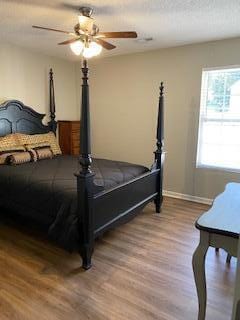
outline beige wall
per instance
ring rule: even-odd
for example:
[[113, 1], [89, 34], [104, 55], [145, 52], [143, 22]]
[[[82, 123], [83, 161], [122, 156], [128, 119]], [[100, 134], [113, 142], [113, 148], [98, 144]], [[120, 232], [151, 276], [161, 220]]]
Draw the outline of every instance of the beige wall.
[[71, 62], [53, 57], [51, 57], [8, 44], [1, 45], [0, 50], [0, 100], [15, 99], [21, 100], [23, 102], [27, 105], [32, 106], [39, 112], [44, 113], [48, 113], [49, 100], [48, 79], [48, 73], [51, 66], [54, 72], [55, 93], [56, 97], [57, 115], [57, 119], [78, 119], [79, 111], [79, 103], [77, 103], [76, 84], [75, 64]]
[[[239, 174], [207, 169], [196, 169], [195, 165], [200, 97], [201, 73], [202, 68], [240, 64], [240, 39], [233, 39], [221, 41], [142, 53], [95, 60], [90, 66], [92, 134], [93, 155], [100, 157], [129, 161], [147, 165], [151, 165], [155, 146], [155, 132], [159, 91], [158, 87], [161, 80], [165, 81], [166, 89], [165, 137], [165, 148], [168, 153], [165, 166], [164, 189], [175, 192], [211, 198], [223, 190], [225, 184], [229, 181], [239, 181]], [[0, 46], [0, 100], [11, 99], [18, 99], [31, 106], [40, 112], [48, 113], [48, 68], [53, 67], [55, 75], [55, 88], [58, 119], [79, 119], [80, 85], [80, 68], [79, 64], [44, 55], [11, 45], [5, 44]]]
[[158, 99], [159, 92], [158, 88], [161, 80], [165, 81], [166, 91], [165, 134], [165, 142], [167, 154], [164, 179], [164, 189], [175, 192], [203, 197], [211, 198], [223, 190], [225, 184], [229, 181], [239, 181], [239, 174], [207, 169], [196, 169], [195, 164], [198, 128], [198, 121], [200, 98], [201, 74], [202, 68], [240, 64], [240, 39], [233, 39], [196, 45], [192, 45], [149, 52], [115, 57], [96, 60], [91, 66], [91, 73], [90, 77], [91, 89], [92, 125], [93, 153], [97, 156], [130, 161], [147, 165], [151, 165], [155, 146], [155, 133]]

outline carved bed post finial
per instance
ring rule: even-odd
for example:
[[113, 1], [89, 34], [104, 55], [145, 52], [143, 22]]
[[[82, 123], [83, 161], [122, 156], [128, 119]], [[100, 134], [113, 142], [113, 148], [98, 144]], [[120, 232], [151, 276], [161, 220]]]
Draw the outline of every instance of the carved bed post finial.
[[155, 201], [156, 207], [156, 212], [159, 213], [160, 211], [161, 206], [163, 198], [162, 193], [162, 186], [163, 170], [164, 152], [163, 154], [164, 142], [164, 87], [163, 82], [161, 82], [160, 89], [159, 104], [158, 111], [157, 132], [156, 138], [157, 140], [156, 146], [157, 144], [157, 149], [155, 152], [155, 156], [156, 168], [161, 170], [160, 171], [160, 180], [158, 186], [158, 194]]
[[53, 78], [53, 71], [51, 67], [49, 74], [49, 93], [50, 97], [49, 98], [50, 116], [50, 120], [49, 125], [54, 133], [56, 133], [57, 126], [57, 122], [55, 120], [56, 117], [55, 112], [56, 112], [55, 101], [54, 83]]

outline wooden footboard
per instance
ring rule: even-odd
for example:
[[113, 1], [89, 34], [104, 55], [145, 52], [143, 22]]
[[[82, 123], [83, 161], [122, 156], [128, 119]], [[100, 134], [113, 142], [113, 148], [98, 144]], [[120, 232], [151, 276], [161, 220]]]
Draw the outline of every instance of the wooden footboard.
[[101, 192], [97, 194], [93, 197], [93, 211], [94, 239], [106, 231], [118, 225], [126, 222], [133, 218], [146, 204], [156, 198], [158, 194], [158, 183], [160, 172], [160, 170], [154, 170], [154, 171], [147, 173], [136, 178], [135, 179], [107, 191]]
[[78, 193], [78, 204], [79, 226], [80, 246], [79, 250], [83, 260], [83, 268], [88, 270], [91, 266], [91, 258], [94, 247], [94, 239], [106, 231], [116, 226], [129, 220], [149, 202], [154, 199], [156, 206], [156, 212], [160, 212], [162, 201], [162, 187], [163, 157], [164, 138], [163, 125], [163, 117], [164, 101], [163, 92], [164, 88], [162, 82], [160, 88], [159, 107], [158, 111], [157, 132], [156, 138], [157, 142], [157, 149], [155, 152], [155, 160], [153, 170], [134, 179], [128, 182], [106, 191], [97, 189], [94, 183], [94, 174], [91, 170], [91, 151], [89, 93], [88, 76], [88, 68], [87, 61], [83, 59], [82, 74], [83, 72], [82, 95], [81, 122], [80, 143], [80, 148], [81, 152], [79, 161], [81, 166], [80, 172], [76, 175], [77, 179]]

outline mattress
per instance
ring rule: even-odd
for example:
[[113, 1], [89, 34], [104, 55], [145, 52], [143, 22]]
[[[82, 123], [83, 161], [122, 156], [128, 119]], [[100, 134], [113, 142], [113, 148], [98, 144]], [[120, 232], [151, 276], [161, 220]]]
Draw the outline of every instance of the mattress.
[[[78, 233], [77, 229], [78, 225], [77, 206], [77, 185], [74, 173], [79, 172], [79, 166], [77, 157], [73, 156], [65, 156], [61, 155], [51, 159], [43, 160], [33, 163], [22, 164], [17, 166], [0, 165], [0, 206], [12, 210], [22, 216], [29, 217], [33, 220], [47, 225], [49, 236], [66, 249], [72, 251], [77, 246], [78, 240]], [[92, 170], [95, 174], [94, 181], [96, 185], [101, 186], [106, 190], [131, 180], [148, 171], [146, 167], [129, 163], [102, 159], [93, 159]]]

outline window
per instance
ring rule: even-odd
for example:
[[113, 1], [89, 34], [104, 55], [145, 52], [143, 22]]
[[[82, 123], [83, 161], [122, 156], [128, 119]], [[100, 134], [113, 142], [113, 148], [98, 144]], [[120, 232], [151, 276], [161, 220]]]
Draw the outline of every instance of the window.
[[210, 167], [240, 170], [240, 67], [232, 67], [234, 68], [214, 69], [207, 69], [203, 70], [202, 78], [201, 99], [199, 125], [197, 160], [197, 167]]

